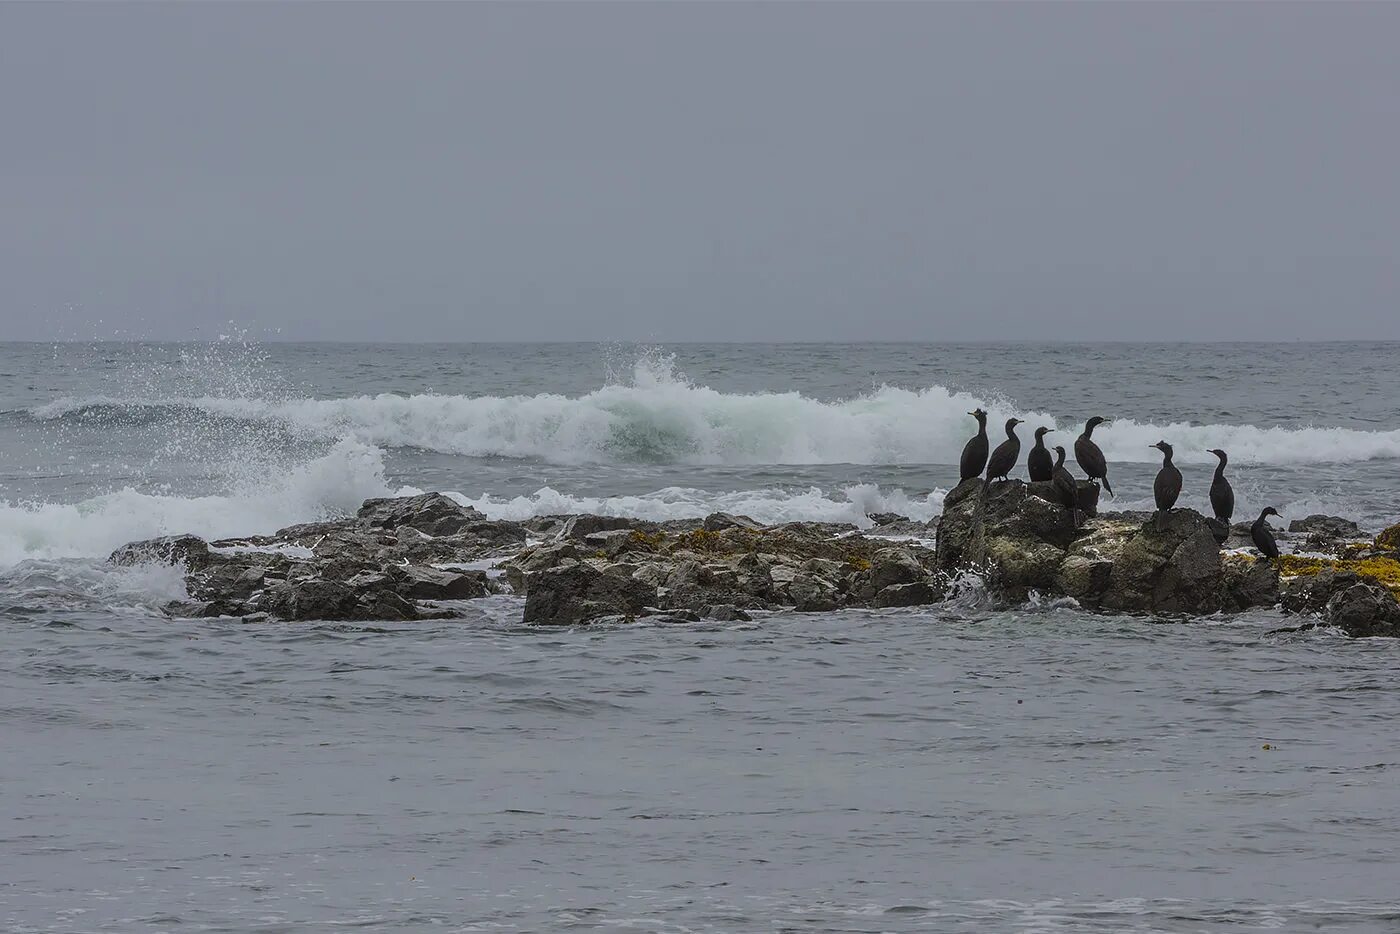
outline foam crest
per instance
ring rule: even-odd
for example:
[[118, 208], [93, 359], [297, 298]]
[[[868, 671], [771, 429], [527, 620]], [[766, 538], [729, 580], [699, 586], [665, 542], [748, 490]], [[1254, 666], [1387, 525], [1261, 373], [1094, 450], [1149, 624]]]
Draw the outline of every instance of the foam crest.
[[170, 534], [193, 533], [209, 539], [244, 534], [267, 533], [296, 522], [352, 513], [368, 497], [390, 495], [379, 450], [358, 441], [342, 440], [321, 456], [256, 484], [251, 481], [227, 495], [195, 497], [150, 494], [127, 488], [78, 503], [0, 504], [0, 568], [29, 559], [100, 558], [126, 542]]
[[924, 496], [910, 496], [900, 489], [886, 491], [871, 483], [849, 486], [831, 495], [815, 486], [804, 490], [767, 489], [716, 493], [677, 486], [642, 495], [600, 497], [574, 496], [545, 487], [528, 496], [502, 498], [486, 495], [475, 499], [458, 493], [448, 494], [463, 504], [473, 506], [492, 518], [519, 521], [533, 516], [587, 513], [661, 521], [702, 517], [718, 511], [748, 516], [766, 524], [800, 521], [847, 522], [869, 528], [868, 513], [892, 512], [925, 521], [940, 514], [945, 490], [936, 490]]
[[[966, 413], [978, 406], [988, 410], [994, 444], [1007, 417], [1025, 419], [1024, 443], [1035, 425], [1059, 429], [1052, 439], [1070, 449], [1081, 420], [1060, 422], [1048, 413], [1020, 409], [935, 385], [918, 391], [886, 386], [854, 398], [829, 402], [793, 392], [727, 393], [691, 384], [673, 374], [646, 369], [627, 384], [614, 383], [577, 397], [554, 394], [491, 396], [382, 394], [330, 399], [265, 399], [242, 397], [202, 397], [119, 401], [114, 399], [60, 400], [27, 412], [29, 418], [121, 426], [170, 418], [181, 413], [274, 427], [308, 439], [333, 440], [348, 436], [383, 448], [412, 448], [466, 456], [534, 459], [556, 463], [654, 463], [703, 465], [955, 463], [974, 425]], [[1151, 463], [1160, 457], [1149, 445], [1164, 439], [1174, 445], [1178, 462], [1213, 462], [1209, 447], [1227, 449], [1233, 463], [1302, 464], [1400, 458], [1400, 430], [1369, 431], [1341, 428], [1138, 422], [1124, 418], [1100, 428], [1094, 436], [1111, 461]]]

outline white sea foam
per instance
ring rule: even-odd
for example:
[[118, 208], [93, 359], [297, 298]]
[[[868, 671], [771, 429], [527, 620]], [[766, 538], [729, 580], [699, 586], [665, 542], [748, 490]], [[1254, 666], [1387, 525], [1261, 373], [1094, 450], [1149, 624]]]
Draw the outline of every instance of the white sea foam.
[[[627, 382], [610, 384], [583, 395], [486, 396], [385, 394], [328, 399], [266, 399], [243, 397], [202, 397], [119, 400], [111, 398], [63, 399], [29, 411], [35, 419], [120, 423], [167, 418], [174, 410], [276, 426], [306, 437], [334, 440], [349, 436], [385, 448], [409, 447], [459, 455], [538, 459], [558, 463], [811, 464], [868, 464], [955, 463], [973, 424], [966, 414], [977, 405], [990, 411], [990, 432], [997, 439], [1006, 418], [1015, 416], [1060, 430], [1053, 438], [1070, 447], [1081, 419], [1061, 425], [1048, 413], [1018, 409], [936, 385], [918, 391], [886, 386], [847, 400], [823, 401], [794, 392], [726, 393], [692, 383], [674, 373], [665, 360], [643, 359]], [[1155, 423], [1121, 419], [1099, 429], [1095, 436], [1111, 462], [1154, 462], [1159, 455], [1148, 446], [1163, 438], [1175, 446], [1178, 462], [1214, 462], [1208, 448], [1225, 448], [1235, 464], [1348, 462], [1400, 457], [1400, 430], [1368, 431], [1336, 427], [1264, 427], [1251, 425]]]
[[365, 498], [391, 494], [384, 480], [381, 452], [358, 441], [348, 440], [335, 444], [328, 453], [290, 470], [226, 495], [194, 497], [148, 494], [129, 488], [73, 504], [15, 504], [0, 502], [0, 566], [8, 566], [29, 558], [102, 557], [126, 542], [169, 534], [193, 533], [209, 538], [270, 532], [291, 523], [353, 512]]
[[459, 494], [449, 494], [465, 505], [471, 505], [493, 518], [519, 520], [534, 516], [580, 513], [624, 516], [658, 521], [703, 517], [716, 511], [744, 515], [769, 524], [793, 521], [849, 522], [864, 527], [871, 526], [868, 513], [891, 512], [926, 521], [940, 513], [945, 490], [937, 490], [924, 496], [910, 496], [901, 490], [883, 490], [872, 484], [859, 484], [830, 494], [816, 487], [798, 491], [771, 489], [717, 493], [687, 488], [674, 487], [643, 495], [600, 497], [573, 496], [545, 487], [528, 496], [501, 498], [488, 495], [476, 499]]

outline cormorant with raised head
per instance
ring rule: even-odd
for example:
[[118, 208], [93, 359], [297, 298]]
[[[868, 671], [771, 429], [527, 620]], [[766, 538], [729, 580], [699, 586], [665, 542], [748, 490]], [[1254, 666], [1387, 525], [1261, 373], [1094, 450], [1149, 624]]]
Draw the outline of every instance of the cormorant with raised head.
[[1163, 440], [1150, 446], [1157, 449], [1163, 453], [1163, 464], [1154, 481], [1154, 498], [1157, 511], [1157, 528], [1161, 530], [1167, 512], [1175, 505], [1182, 488], [1182, 475], [1172, 462], [1173, 452], [1172, 446]]
[[1072, 525], [1077, 528], [1078, 522], [1077, 516], [1078, 508], [1078, 489], [1077, 482], [1064, 466], [1065, 458], [1065, 449], [1061, 446], [1055, 446], [1055, 450], [1057, 457], [1052, 470], [1051, 482], [1061, 504], [1071, 510]]
[[960, 466], [960, 479], [963, 481], [980, 476], [987, 463], [989, 448], [989, 442], [986, 430], [987, 412], [978, 408], [968, 414], [975, 417], [978, 423], [978, 433], [966, 443], [961, 455]]
[[986, 478], [989, 483], [994, 479], [1006, 479], [1019, 460], [1019, 454], [1021, 443], [1014, 433], [1015, 426], [1023, 421], [1014, 417], [1007, 420], [1005, 428], [1007, 437], [992, 453], [987, 463]]
[[1212, 449], [1208, 451], [1219, 458], [1210, 489], [1209, 496], [1215, 518], [1223, 522], [1228, 526], [1233, 516], [1234, 504], [1234, 496], [1232, 486], [1223, 474], [1228, 461], [1226, 452], [1220, 449]]
[[1273, 533], [1267, 521], [1269, 515], [1279, 515], [1275, 508], [1271, 506], [1265, 508], [1251, 527], [1251, 537], [1257, 549], [1268, 559], [1277, 559], [1279, 555], [1279, 550]]
[[1219, 459], [1209, 492], [1209, 496], [1215, 520], [1210, 523], [1217, 542], [1222, 544], [1229, 539], [1231, 529], [1231, 521], [1234, 509], [1234, 496], [1232, 486], [1223, 474], [1228, 461], [1225, 451], [1218, 449], [1212, 449], [1207, 452], [1216, 455]]
[[1048, 481], [1052, 480], [1053, 466], [1049, 450], [1044, 445], [1043, 438], [1045, 434], [1054, 430], [1044, 427], [1038, 427], [1034, 433], [1035, 443], [1028, 456], [1027, 464], [1028, 474], [1031, 481]]
[[1076, 461], [1089, 478], [1103, 485], [1112, 498], [1113, 492], [1107, 478], [1107, 467], [1105, 458], [1100, 448], [1092, 439], [1092, 433], [1095, 427], [1107, 421], [1104, 417], [1094, 416], [1087, 421], [1083, 432], [1075, 441], [1074, 450]]

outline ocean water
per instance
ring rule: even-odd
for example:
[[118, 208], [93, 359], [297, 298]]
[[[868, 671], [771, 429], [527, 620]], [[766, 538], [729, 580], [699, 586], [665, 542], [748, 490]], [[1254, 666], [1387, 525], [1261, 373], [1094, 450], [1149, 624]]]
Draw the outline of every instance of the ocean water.
[[215, 538], [350, 512], [366, 497], [439, 489], [498, 517], [589, 511], [668, 519], [725, 510], [765, 519], [865, 520], [868, 511], [937, 516], [976, 406], [1053, 427], [1067, 446], [1089, 414], [1113, 418], [1099, 433], [1121, 508], [1147, 508], [1160, 438], [1175, 445], [1188, 504], [1203, 508], [1216, 446], [1229, 451], [1240, 519], [1274, 504], [1287, 520], [1318, 511], [1350, 517], [1371, 531], [1400, 520], [1400, 344], [1045, 345], [259, 345], [231, 339], [209, 344], [0, 344], [0, 801], [0, 928], [9, 931], [559, 930], [736, 931], [1400, 931], [1393, 867], [1400, 856], [1400, 644], [1321, 631], [1285, 634], [1275, 611], [1172, 621], [1086, 615], [1064, 600], [998, 611], [971, 580], [950, 603], [933, 608], [769, 616], [750, 624], [653, 625], [546, 632], [519, 626], [518, 598], [478, 600], [475, 620], [404, 625], [264, 625], [164, 619], [158, 607], [183, 593], [173, 568], [108, 569], [105, 554], [128, 540], [187, 531]]

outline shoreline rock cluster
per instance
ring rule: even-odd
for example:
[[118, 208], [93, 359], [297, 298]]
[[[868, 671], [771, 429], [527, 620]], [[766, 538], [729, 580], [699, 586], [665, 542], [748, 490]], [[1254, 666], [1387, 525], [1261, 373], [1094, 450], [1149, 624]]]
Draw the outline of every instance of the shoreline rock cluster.
[[292, 526], [270, 535], [207, 542], [190, 534], [128, 544], [111, 554], [116, 565], [158, 562], [183, 565], [189, 601], [169, 605], [170, 616], [295, 620], [403, 621], [461, 616], [464, 601], [502, 592], [523, 596], [525, 624], [565, 625], [653, 616], [678, 620], [745, 620], [756, 610], [827, 611], [850, 607], [897, 607], [935, 604], [947, 598], [965, 574], [975, 574], [997, 600], [1014, 605], [1033, 596], [1071, 597], [1090, 611], [1198, 615], [1277, 606], [1358, 636], [1400, 636], [1400, 525], [1368, 540], [1347, 520], [1319, 516], [1297, 521], [1284, 536], [1309, 554], [1285, 554], [1275, 563], [1234, 550], [1247, 542], [1247, 526], [1234, 527], [1222, 546], [1223, 528], [1191, 509], [1173, 509], [1158, 522], [1152, 513], [1098, 512], [1097, 486], [1081, 480], [1079, 509], [1066, 510], [1049, 484], [971, 479], [947, 494], [942, 517], [928, 524], [893, 515], [870, 516], [875, 527], [861, 531], [848, 524], [797, 522], [770, 526], [727, 514], [662, 523], [594, 515], [540, 517], [523, 522], [493, 520], [440, 494], [366, 501], [354, 517]]

